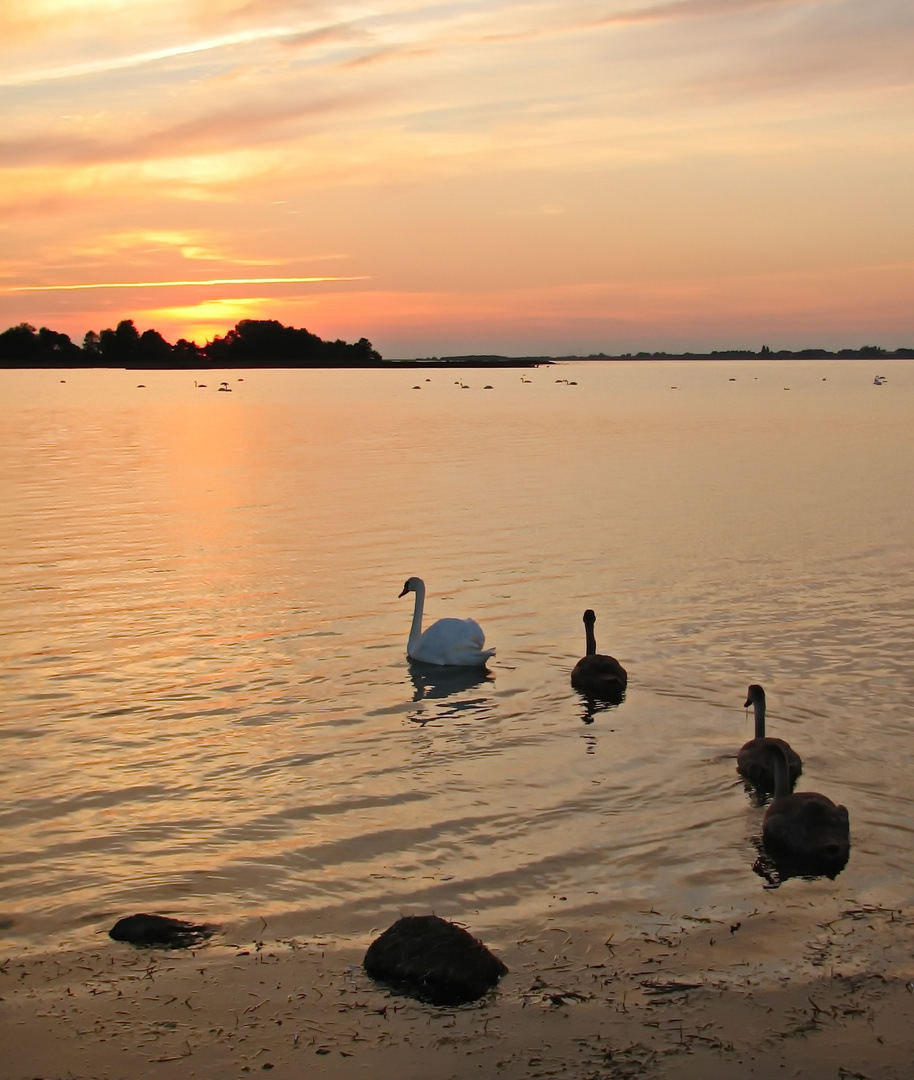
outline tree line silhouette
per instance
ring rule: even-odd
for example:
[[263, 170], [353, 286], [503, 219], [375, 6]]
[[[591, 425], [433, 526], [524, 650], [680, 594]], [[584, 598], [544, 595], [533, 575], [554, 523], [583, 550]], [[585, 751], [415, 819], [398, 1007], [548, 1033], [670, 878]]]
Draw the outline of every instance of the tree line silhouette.
[[[233, 329], [202, 346], [182, 338], [170, 345], [154, 328], [140, 333], [131, 319], [120, 321], [115, 329], [86, 332], [81, 348], [65, 334], [23, 322], [0, 333], [0, 368], [41, 367], [53, 368], [108, 367], [147, 369], [252, 368], [263, 367], [369, 367], [386, 366], [381, 356], [364, 336], [357, 342], [325, 341], [303, 328], [288, 327], [275, 320], [241, 320]], [[898, 348], [893, 351], [874, 345], [832, 351], [815, 348], [773, 351], [766, 344], [757, 352], [745, 349], [677, 353], [644, 352], [609, 355], [602, 353], [560, 359], [600, 360], [605, 359], [843, 359], [914, 358], [914, 348]], [[498, 366], [529, 366], [552, 362], [548, 357], [459, 356], [397, 362], [399, 366], [434, 367], [443, 365], [479, 367]]]
[[172, 345], [154, 328], [140, 333], [131, 319], [119, 321], [117, 328], [86, 332], [81, 348], [65, 334], [23, 323], [0, 333], [0, 367], [113, 367], [126, 368], [197, 369], [203, 367], [367, 367], [382, 364], [382, 357], [365, 337], [352, 344], [341, 340], [326, 341], [304, 329], [285, 326], [276, 320], [242, 320], [233, 329], [202, 346], [182, 338]]
[[809, 348], [798, 350], [773, 350], [765, 344], [758, 352], [745, 349], [716, 350], [698, 353], [689, 352], [674, 354], [663, 352], [652, 352], [626, 353], [616, 358], [650, 359], [835, 359], [914, 358], [914, 349], [901, 347], [891, 351], [876, 345], [866, 345], [859, 348], [845, 348], [834, 351], [818, 348]]

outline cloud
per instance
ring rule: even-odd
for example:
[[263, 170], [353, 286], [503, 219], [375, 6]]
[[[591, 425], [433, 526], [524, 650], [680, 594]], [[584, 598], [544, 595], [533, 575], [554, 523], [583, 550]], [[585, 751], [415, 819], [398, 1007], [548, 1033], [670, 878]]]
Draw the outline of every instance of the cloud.
[[308, 100], [265, 101], [212, 107], [207, 111], [158, 129], [128, 132], [110, 127], [101, 134], [83, 133], [71, 128], [35, 135], [8, 136], [0, 139], [0, 157], [6, 168], [42, 165], [81, 165], [136, 161], [187, 156], [201, 158], [208, 154], [237, 153], [239, 148], [282, 140], [286, 127], [354, 108], [361, 102], [357, 94], [341, 94], [335, 97], [319, 97]]
[[156, 254], [162, 251], [174, 251], [180, 254], [183, 259], [194, 261], [212, 261], [225, 262], [228, 258], [227, 252], [212, 247], [207, 238], [202, 234], [185, 233], [172, 230], [137, 230], [112, 234], [104, 238], [102, 243], [88, 249], [91, 254], [112, 254], [139, 251], [151, 254]]
[[670, 0], [659, 4], [651, 4], [641, 8], [632, 8], [597, 20], [597, 25], [610, 25], [673, 21], [740, 16], [773, 9], [798, 8], [831, 3], [835, 0]]
[[295, 27], [268, 27], [251, 29], [207, 40], [203, 40], [118, 56], [112, 56], [19, 73], [0, 77], [0, 86], [18, 86], [55, 80], [76, 79], [81, 77], [128, 70], [166, 60], [219, 50], [239, 45], [285, 38], [297, 44], [310, 39], [311, 43], [333, 39], [334, 31], [325, 29], [319, 31]]
[[75, 291], [128, 289], [145, 289], [226, 286], [230, 285], [309, 284], [368, 280], [364, 274], [357, 276], [307, 276], [198, 279], [184, 279], [160, 281], [129, 281], [98, 283], [60, 283], [49, 285], [26, 285], [18, 286], [5, 290], [14, 293], [60, 292]]

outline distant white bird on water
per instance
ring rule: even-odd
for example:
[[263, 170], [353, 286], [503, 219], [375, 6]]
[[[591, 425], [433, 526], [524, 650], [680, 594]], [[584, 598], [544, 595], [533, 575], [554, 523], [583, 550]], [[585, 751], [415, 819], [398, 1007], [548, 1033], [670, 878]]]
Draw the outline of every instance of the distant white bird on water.
[[399, 597], [411, 592], [415, 593], [415, 603], [412, 623], [409, 635], [407, 653], [410, 658], [416, 661], [442, 666], [481, 667], [495, 654], [495, 648], [484, 649], [485, 635], [478, 623], [472, 619], [444, 618], [435, 622], [423, 632], [422, 621], [426, 588], [423, 579], [416, 577], [409, 577]]

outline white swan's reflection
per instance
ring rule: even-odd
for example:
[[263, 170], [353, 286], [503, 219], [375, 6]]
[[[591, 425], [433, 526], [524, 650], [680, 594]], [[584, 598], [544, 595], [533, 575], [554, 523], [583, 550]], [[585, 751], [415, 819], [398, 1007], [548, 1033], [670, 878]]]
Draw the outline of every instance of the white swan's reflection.
[[[413, 702], [418, 702], [427, 699], [445, 699], [492, 681], [492, 677], [486, 668], [478, 667], [447, 667], [410, 660], [408, 664], [409, 676], [414, 688]], [[467, 701], [466, 705], [475, 704]]]

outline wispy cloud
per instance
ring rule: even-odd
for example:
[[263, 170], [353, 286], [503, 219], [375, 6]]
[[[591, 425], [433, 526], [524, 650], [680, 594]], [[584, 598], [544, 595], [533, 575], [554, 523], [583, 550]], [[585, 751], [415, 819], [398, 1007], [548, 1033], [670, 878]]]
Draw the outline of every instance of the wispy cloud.
[[106, 234], [78, 247], [72, 254], [79, 258], [150, 258], [173, 253], [190, 262], [210, 262], [231, 263], [237, 265], [275, 265], [276, 261], [261, 258], [253, 259], [232, 253], [226, 246], [206, 233], [199, 231], [181, 231], [173, 229], [138, 229]]
[[354, 276], [311, 276], [224, 278], [208, 279], [184, 279], [160, 281], [90, 283], [67, 283], [47, 285], [27, 285], [10, 288], [4, 291], [12, 293], [45, 292], [60, 292], [90, 290], [162, 288], [185, 287], [206, 287], [236, 285], [250, 285], [341, 282], [368, 280], [363, 274]]
[[35, 135], [8, 136], [0, 140], [0, 158], [9, 166], [23, 167], [44, 164], [99, 164], [107, 162], [141, 160], [187, 155], [198, 157], [215, 152], [236, 153], [239, 145], [250, 146], [268, 142], [282, 135], [278, 128], [355, 108], [359, 103], [354, 95], [333, 98], [317, 97], [303, 101], [279, 100], [243, 103], [227, 107], [215, 104], [200, 114], [162, 127], [125, 133], [108, 129], [97, 134], [72, 129]]
[[129, 54], [23, 72], [7, 76], [0, 76], [0, 86], [18, 86], [128, 70], [160, 61], [219, 50], [238, 45], [264, 41], [288, 39], [290, 43], [325, 40], [333, 36], [333, 31], [308, 25], [249, 29], [220, 37]]
[[599, 19], [598, 24], [605, 25], [715, 18], [744, 15], [750, 13], [780, 9], [828, 5], [834, 0], [669, 0], [669, 2], [650, 4], [637, 8], [631, 8]]

